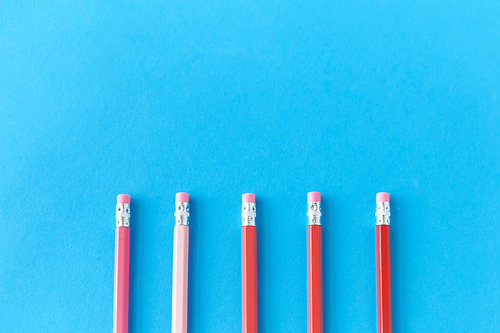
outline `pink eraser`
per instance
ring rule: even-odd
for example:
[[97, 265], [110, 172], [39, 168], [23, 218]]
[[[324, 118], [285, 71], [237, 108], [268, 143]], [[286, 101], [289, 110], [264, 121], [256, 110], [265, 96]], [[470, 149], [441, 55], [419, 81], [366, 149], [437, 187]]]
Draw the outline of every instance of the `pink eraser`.
[[307, 201], [310, 202], [321, 202], [321, 196], [320, 192], [308, 192], [307, 197]]
[[242, 202], [245, 203], [249, 202], [254, 203], [255, 203], [255, 194], [251, 193], [246, 193], [242, 195]]
[[189, 203], [189, 194], [184, 192], [178, 192], [177, 194], [176, 192], [176, 197], [175, 202], [185, 202]]
[[385, 192], [380, 192], [376, 194], [376, 202], [390, 202], [390, 197], [389, 193]]
[[130, 195], [124, 194], [119, 194], [117, 197], [117, 203], [123, 203], [130, 204]]

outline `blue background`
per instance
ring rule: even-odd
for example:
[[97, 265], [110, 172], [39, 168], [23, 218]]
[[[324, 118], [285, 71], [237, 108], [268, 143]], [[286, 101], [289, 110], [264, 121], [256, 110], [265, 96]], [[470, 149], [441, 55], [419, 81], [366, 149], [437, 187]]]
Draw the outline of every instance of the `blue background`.
[[171, 305], [173, 216], [175, 191], [185, 191], [191, 194], [191, 232], [189, 296], [189, 332], [237, 332], [241, 330], [240, 251], [240, 194], [251, 191], [257, 194], [259, 314], [259, 332], [306, 332], [306, 192], [315, 190], [323, 193], [324, 332], [376, 332], [374, 211], [376, 191], [389, 191], [392, 197], [393, 332], [500, 332], [500, 4], [496, 1], [261, 1], [109, 2], [77, 0], [44, 4], [37, 1], [2, 1], [0, 11], [0, 332], [112, 332], [113, 308], [114, 213], [117, 193], [132, 195], [132, 220], [130, 298], [130, 333], [170, 331]]

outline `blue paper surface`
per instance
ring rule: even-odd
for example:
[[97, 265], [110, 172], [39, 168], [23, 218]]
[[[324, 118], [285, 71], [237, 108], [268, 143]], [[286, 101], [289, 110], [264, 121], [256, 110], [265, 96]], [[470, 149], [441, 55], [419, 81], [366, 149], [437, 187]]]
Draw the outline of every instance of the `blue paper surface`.
[[306, 192], [319, 190], [323, 196], [324, 332], [376, 332], [375, 245], [375, 192], [391, 192], [393, 332], [499, 332], [500, 322], [500, 6], [497, 1], [192, 1], [176, 2], [148, 1], [73, 1], [67, 2], [3, 1], [0, 7], [0, 332], [112, 332], [113, 304], [114, 216], [117, 193], [132, 195], [130, 302], [130, 333], [170, 332], [174, 196], [179, 190], [191, 193], [189, 304], [189, 333], [236, 332], [241, 330], [240, 194], [252, 191], [257, 195], [259, 332], [306, 332]]

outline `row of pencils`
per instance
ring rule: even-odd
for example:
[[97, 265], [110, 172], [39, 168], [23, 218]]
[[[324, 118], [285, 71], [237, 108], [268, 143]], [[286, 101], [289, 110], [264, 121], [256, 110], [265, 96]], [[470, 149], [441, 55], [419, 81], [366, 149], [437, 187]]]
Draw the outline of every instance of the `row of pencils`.
[[[255, 194], [247, 193], [242, 196], [241, 230], [242, 280], [242, 333], [258, 333], [257, 306], [257, 247]], [[172, 333], [187, 333], [189, 232], [189, 196], [186, 192], [176, 193], [173, 262], [172, 315]], [[308, 192], [307, 197], [308, 208], [307, 241], [307, 295], [308, 333], [323, 333], [322, 253], [321, 196], [319, 192]], [[114, 294], [114, 312], [113, 333], [128, 333], [129, 268], [130, 240], [130, 195], [121, 194], [117, 196], [116, 219]], [[376, 195], [376, 273], [377, 295], [377, 333], [392, 333], [391, 319], [390, 243], [390, 197], [388, 193], [382, 192]]]

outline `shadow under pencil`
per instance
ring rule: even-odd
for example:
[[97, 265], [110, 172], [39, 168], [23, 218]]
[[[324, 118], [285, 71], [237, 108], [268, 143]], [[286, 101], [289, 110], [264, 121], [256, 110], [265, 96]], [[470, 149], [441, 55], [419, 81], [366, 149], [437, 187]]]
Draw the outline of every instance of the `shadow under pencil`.
[[189, 244], [188, 279], [188, 314], [187, 318], [188, 326], [188, 332], [194, 332], [196, 329], [196, 310], [198, 307], [198, 298], [195, 296], [199, 294], [199, 289], [198, 287], [200, 284], [198, 275], [196, 273], [196, 264], [199, 260], [199, 255], [198, 251], [199, 247], [200, 239], [199, 235], [203, 233], [198, 232], [203, 226], [200, 220], [200, 208], [198, 204], [198, 197], [190, 195], [190, 211], [189, 222], [190, 226], [189, 231]]
[[139, 300], [140, 298], [137, 293], [140, 279], [141, 246], [141, 235], [143, 234], [145, 219], [142, 218], [144, 209], [144, 202], [142, 199], [132, 196], [130, 205], [131, 209], [130, 228], [130, 241], [129, 288], [129, 332], [131, 333], [139, 331], [138, 326], [138, 310], [140, 307]]
[[257, 302], [258, 306], [257, 314], [258, 318], [258, 331], [262, 333], [265, 332], [265, 328], [262, 323], [268, 322], [264, 318], [267, 311], [266, 306], [266, 301], [265, 297], [267, 288], [266, 283], [267, 270], [266, 269], [267, 265], [265, 253], [268, 251], [266, 241], [266, 225], [268, 225], [268, 221], [266, 219], [266, 215], [261, 212], [266, 212], [266, 200], [259, 196], [256, 196], [256, 203], [257, 215], [256, 219], [257, 237], [257, 292], [258, 298]]

